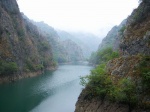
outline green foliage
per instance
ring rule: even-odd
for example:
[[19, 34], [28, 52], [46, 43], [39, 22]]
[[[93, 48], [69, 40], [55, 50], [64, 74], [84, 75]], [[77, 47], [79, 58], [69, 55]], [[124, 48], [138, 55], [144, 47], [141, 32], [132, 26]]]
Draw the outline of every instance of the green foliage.
[[41, 43], [41, 46], [40, 50], [42, 51], [46, 51], [50, 49], [50, 46], [48, 42], [46, 41]]
[[139, 68], [137, 69], [141, 70], [138, 72], [140, 72], [141, 82], [139, 86], [141, 87], [141, 88], [142, 95], [140, 96], [144, 99], [141, 99], [142, 104], [141, 102], [142, 107], [149, 109], [150, 109], [150, 100], [149, 102], [150, 94], [150, 56], [142, 56], [141, 61], [139, 65]]
[[[120, 79], [116, 80], [114, 80], [114, 77], [110, 75], [107, 74], [105, 70], [105, 63], [101, 64], [93, 70], [92, 70], [90, 75], [83, 77], [81, 77], [81, 83], [82, 85], [87, 87], [88, 95], [88, 97], [92, 98], [95, 97], [100, 97], [101, 99], [105, 98], [105, 96], [110, 100], [128, 104], [130, 108], [134, 107], [135, 106], [141, 106], [145, 108], [150, 108], [150, 104], [149, 101], [140, 98], [149, 98], [150, 88], [150, 56], [140, 56], [142, 57], [141, 60], [140, 65], [139, 65], [137, 70], [138, 70], [140, 74], [141, 75], [137, 77], [139, 78], [135, 80], [135, 77], [120, 77]], [[102, 58], [105, 60], [110, 59], [110, 58]], [[111, 51], [109, 48], [107, 51]], [[105, 53], [107, 53], [106, 51]], [[103, 56], [105, 57], [105, 55]], [[115, 55], [114, 57], [116, 57]]]
[[142, 79], [143, 88], [146, 92], [147, 90], [150, 91], [150, 82], [149, 84], [150, 80], [150, 56], [144, 56], [143, 55], [142, 60], [140, 64], [140, 70], [141, 74], [140, 72]]
[[18, 67], [16, 63], [14, 62], [9, 62], [1, 60], [0, 61], [0, 75], [11, 75], [18, 71]]
[[34, 69], [34, 67], [30, 59], [27, 59], [25, 63], [26, 63], [25, 70], [26, 71], [33, 71]]
[[[112, 93], [114, 96], [113, 96], [115, 99], [117, 101], [130, 104], [130, 106], [132, 106], [136, 105], [138, 99], [137, 95], [135, 82], [128, 78], [123, 78], [123, 79], [119, 81], [119, 85], [115, 86], [114, 92], [113, 90]], [[114, 93], [116, 94], [113, 94]]]
[[96, 55], [97, 59], [97, 64], [107, 63], [109, 60], [119, 57], [119, 53], [118, 52], [114, 52], [111, 47], [107, 47], [109, 48], [106, 48], [102, 50], [97, 52], [97, 57]]
[[123, 25], [119, 31], [122, 35], [124, 31], [125, 31], [126, 27], [124, 24], [124, 27]]
[[92, 62], [95, 61], [95, 64], [101, 64], [98, 67], [91, 71], [91, 75], [88, 76], [84, 78], [81, 78], [81, 84], [83, 85], [92, 86], [92, 91], [99, 96], [103, 96], [107, 94], [109, 90], [110, 91], [112, 89], [111, 86], [112, 83], [109, 76], [106, 74], [105, 67], [106, 64], [109, 60], [119, 57], [119, 54], [118, 53], [113, 51], [111, 47], [109, 47], [104, 49], [103, 49], [97, 52], [92, 54], [90, 59]]
[[116, 84], [113, 83], [110, 76], [105, 72], [105, 67], [103, 63], [102, 65], [100, 65], [93, 70], [92, 70], [90, 75], [83, 77], [81, 77], [81, 85], [86, 86], [88, 89], [88, 93], [90, 97], [100, 97], [102, 100], [106, 96], [112, 101], [116, 101], [129, 104], [131, 106], [132, 106], [136, 105], [137, 101], [137, 96], [135, 83], [130, 79], [128, 78], [123, 78]]
[[89, 63], [94, 64], [96, 63], [96, 60], [97, 52], [92, 52], [92, 53], [89, 59]]
[[40, 70], [44, 69], [44, 66], [41, 64], [39, 64], [35, 66], [35, 70]]
[[44, 68], [43, 64], [36, 64], [29, 59], [27, 59], [26, 62], [25, 71], [29, 72], [30, 71], [34, 71], [43, 70]]
[[93, 52], [89, 60], [90, 63], [97, 64], [107, 63], [109, 60], [119, 57], [119, 53], [114, 51], [113, 50], [111, 47], [106, 47], [108, 48], [105, 48], [97, 52]]
[[88, 92], [93, 96], [91, 97], [98, 96], [102, 98], [108, 93], [111, 88], [112, 84], [111, 79], [110, 81], [110, 77], [107, 76], [109, 75], [106, 75], [104, 68], [105, 66], [103, 65], [99, 65], [99, 66], [95, 68], [95, 69], [91, 71], [91, 75], [85, 76], [86, 77], [81, 77], [81, 85], [87, 86], [90, 91]]
[[141, 8], [139, 8], [133, 16], [133, 20], [134, 19], [136, 23], [139, 22], [141, 22], [143, 19], [142, 15], [143, 13], [143, 9]]
[[140, 75], [140, 76], [135, 74], [136, 77], [121, 77], [116, 80], [113, 76], [107, 74], [105, 70], [105, 66], [106, 62], [113, 58], [118, 57], [118, 54], [116, 53], [113, 54], [113, 51], [109, 48], [99, 52], [99, 59], [101, 64], [93, 70], [92, 70], [90, 75], [86, 76], [81, 78], [81, 83], [82, 85], [87, 87], [87, 89], [88, 97], [92, 98], [94, 97], [98, 97], [103, 98], [106, 96], [109, 100], [123, 103], [128, 104], [130, 108], [134, 107], [135, 106], [141, 106], [145, 108], [150, 108], [150, 103], [148, 99], [150, 98], [150, 56], [141, 56], [140, 55], [141, 59], [139, 66], [137, 66], [137, 71], [139, 71]]

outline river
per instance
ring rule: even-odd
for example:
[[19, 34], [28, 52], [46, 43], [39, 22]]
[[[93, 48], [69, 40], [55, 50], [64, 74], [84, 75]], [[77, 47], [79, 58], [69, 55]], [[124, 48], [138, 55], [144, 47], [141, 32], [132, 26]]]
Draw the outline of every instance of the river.
[[84, 65], [60, 65], [56, 71], [47, 71], [43, 74], [36, 77], [24, 79], [22, 79], [13, 83], [11, 83], [0, 85], [0, 112], [74, 112], [75, 108], [75, 104], [79, 95], [80, 94], [83, 87], [79, 84], [80, 80], [80, 76], [84, 76], [90, 73], [90, 71], [92, 67]]

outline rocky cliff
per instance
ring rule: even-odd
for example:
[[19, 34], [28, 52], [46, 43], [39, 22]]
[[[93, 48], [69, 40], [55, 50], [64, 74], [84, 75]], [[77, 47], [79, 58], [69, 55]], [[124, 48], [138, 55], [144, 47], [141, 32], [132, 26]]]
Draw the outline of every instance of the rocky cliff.
[[128, 55], [132, 55], [141, 54], [150, 55], [150, 24], [150, 1], [148, 0], [143, 0], [143, 1], [139, 6], [138, 8], [134, 10], [130, 17], [128, 17], [127, 21], [126, 28], [123, 34], [123, 38], [120, 46], [124, 54]]
[[0, 0], [0, 72], [1, 70], [0, 75], [1, 79], [0, 82], [4, 81], [15, 80], [20, 78], [29, 76], [28, 74], [34, 73], [34, 75], [41, 72], [43, 69], [47, 69], [52, 67], [54, 65], [53, 60], [53, 58], [50, 44], [48, 43], [46, 38], [38, 32], [37, 27], [27, 20], [22, 18], [22, 16], [19, 10], [16, 0]]
[[[80, 95], [76, 104], [76, 108], [75, 112], [150, 112], [150, 84], [149, 86], [150, 77], [149, 79], [150, 73], [150, 45], [149, 40], [150, 38], [149, 33], [150, 27], [149, 23], [150, 9], [150, 1], [148, 0], [143, 0], [137, 9], [135, 9], [131, 15], [127, 19], [127, 21], [121, 35], [119, 39], [119, 47], [120, 57], [109, 61], [106, 65], [104, 70], [101, 68], [96, 71], [92, 71], [91, 74], [95, 74], [95, 76], [92, 76], [88, 79], [91, 79], [85, 88]], [[99, 79], [100, 76], [103, 79]], [[92, 86], [95, 85], [97, 86]]]

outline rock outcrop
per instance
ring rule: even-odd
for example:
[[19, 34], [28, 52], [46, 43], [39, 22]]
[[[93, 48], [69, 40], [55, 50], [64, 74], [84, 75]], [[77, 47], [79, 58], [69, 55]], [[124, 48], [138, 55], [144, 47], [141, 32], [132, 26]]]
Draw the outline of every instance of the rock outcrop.
[[150, 111], [146, 110], [148, 111], [139, 109], [130, 110], [129, 105], [119, 103], [115, 102], [112, 102], [108, 100], [102, 100], [99, 98], [87, 99], [86, 96], [87, 94], [86, 89], [87, 88], [83, 89], [81, 94], [80, 95], [77, 103], [76, 104], [76, 108], [75, 112], [150, 112]]
[[137, 9], [135, 9], [131, 15], [131, 16], [128, 17], [127, 21], [126, 28], [123, 34], [123, 38], [121, 42], [120, 47], [122, 50], [124, 55], [134, 55], [139, 54], [150, 55], [150, 1], [148, 0], [143, 0], [143, 1], [139, 6]]

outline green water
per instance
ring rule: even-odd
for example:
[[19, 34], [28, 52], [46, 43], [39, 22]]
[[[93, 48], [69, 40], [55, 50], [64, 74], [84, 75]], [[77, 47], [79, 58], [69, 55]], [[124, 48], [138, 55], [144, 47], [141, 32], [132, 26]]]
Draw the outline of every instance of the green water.
[[0, 112], [74, 112], [75, 106], [75, 104], [79, 95], [81, 91], [82, 86], [79, 83], [79, 76], [83, 76], [89, 74], [91, 67], [83, 65], [61, 65], [57, 70], [53, 72], [47, 71], [42, 75], [36, 77], [19, 80], [19, 81], [12, 83], [0, 85]]

